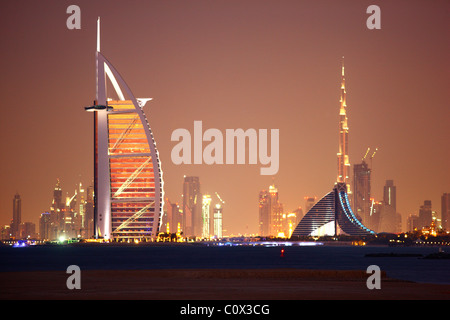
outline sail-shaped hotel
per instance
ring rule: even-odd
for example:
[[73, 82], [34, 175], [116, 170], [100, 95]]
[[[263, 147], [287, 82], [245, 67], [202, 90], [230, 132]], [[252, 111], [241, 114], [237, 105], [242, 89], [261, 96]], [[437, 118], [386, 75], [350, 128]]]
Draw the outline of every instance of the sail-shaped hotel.
[[[84, 109], [94, 113], [94, 149], [95, 237], [117, 241], [149, 240], [157, 235], [163, 210], [163, 201], [164, 197], [161, 165], [153, 134], [143, 110], [145, 103], [152, 99], [136, 99], [128, 86], [115, 68], [104, 56], [100, 51], [100, 17], [97, 22], [96, 81], [97, 87], [95, 104]], [[112, 92], [107, 92], [108, 87], [112, 87]], [[111, 85], [107, 86], [108, 80]]]

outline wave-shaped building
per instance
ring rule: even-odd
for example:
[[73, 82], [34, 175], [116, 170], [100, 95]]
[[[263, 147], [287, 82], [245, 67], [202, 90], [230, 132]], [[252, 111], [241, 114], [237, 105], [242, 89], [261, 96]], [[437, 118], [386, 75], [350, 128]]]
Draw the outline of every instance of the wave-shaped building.
[[353, 212], [350, 205], [347, 193], [347, 185], [344, 183], [337, 183], [334, 187], [332, 191], [327, 194], [314, 205], [307, 213], [296, 227], [292, 235], [293, 237], [300, 236], [333, 236], [339, 234], [345, 234], [355, 236], [365, 236], [375, 234], [375, 232], [364, 226], [358, 219]]
[[[155, 237], [159, 230], [163, 208], [164, 193], [161, 166], [155, 141], [150, 127], [143, 110], [145, 104], [149, 99], [136, 99], [128, 86], [115, 68], [100, 52], [100, 18], [97, 28], [96, 75], [97, 84], [96, 99], [93, 106], [84, 108], [94, 113], [94, 159], [95, 237], [120, 241], [128, 241], [149, 239]], [[107, 92], [107, 83], [108, 79], [113, 89], [111, 93]], [[115, 99], [109, 98], [109, 94], [116, 95]]]

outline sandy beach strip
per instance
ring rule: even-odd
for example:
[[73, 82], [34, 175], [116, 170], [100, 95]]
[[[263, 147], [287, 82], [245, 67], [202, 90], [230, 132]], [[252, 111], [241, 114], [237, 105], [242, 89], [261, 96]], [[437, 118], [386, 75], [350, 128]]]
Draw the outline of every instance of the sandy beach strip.
[[450, 300], [450, 285], [428, 284], [403, 281], [389, 278], [382, 272], [381, 290], [368, 290], [366, 282], [369, 275], [363, 270], [313, 270], [279, 269], [175, 269], [171, 270], [81, 270], [81, 289], [69, 290], [65, 284], [70, 275], [63, 271], [6, 272], [0, 273], [0, 300], [38, 300], [42, 299], [63, 300], [73, 299], [84, 300], [279, 300], [375, 300], [379, 299], [388, 300], [443, 300]]

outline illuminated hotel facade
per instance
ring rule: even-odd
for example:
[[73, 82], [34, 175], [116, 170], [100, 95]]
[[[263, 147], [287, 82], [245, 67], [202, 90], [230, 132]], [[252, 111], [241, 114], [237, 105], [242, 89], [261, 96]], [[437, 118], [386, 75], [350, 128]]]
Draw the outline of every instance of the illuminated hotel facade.
[[[158, 234], [163, 208], [163, 184], [161, 167], [155, 141], [143, 109], [146, 102], [152, 99], [136, 99], [128, 86], [115, 68], [100, 52], [100, 20], [98, 20], [96, 61], [97, 81], [96, 100], [93, 106], [84, 108], [94, 113], [94, 196], [95, 208], [94, 213], [95, 237], [120, 241], [141, 240], [153, 238]], [[112, 83], [117, 99], [111, 99], [107, 97], [107, 79]]]
[[348, 122], [346, 110], [346, 96], [344, 70], [344, 66], [342, 62], [341, 77], [341, 90], [339, 120], [339, 140], [338, 165], [338, 172], [337, 181], [331, 192], [327, 194], [321, 199], [310, 209], [299, 223], [292, 234], [292, 237], [307, 236], [334, 236], [340, 234], [345, 234], [353, 236], [365, 236], [375, 234], [375, 232], [371, 230], [361, 223], [353, 212], [348, 196], [350, 190], [348, 185], [350, 164], [348, 154]]
[[358, 220], [353, 212], [349, 202], [347, 191], [347, 185], [344, 183], [337, 183], [334, 187], [332, 191], [327, 194], [312, 207], [307, 213], [297, 226], [291, 236], [334, 236], [340, 234], [345, 234], [353, 236], [365, 236], [375, 234], [375, 232], [366, 227]]

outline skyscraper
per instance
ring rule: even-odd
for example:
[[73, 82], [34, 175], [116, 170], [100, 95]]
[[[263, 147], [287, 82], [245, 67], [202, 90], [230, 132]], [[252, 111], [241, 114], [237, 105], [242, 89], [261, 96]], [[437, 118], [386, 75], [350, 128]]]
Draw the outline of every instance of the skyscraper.
[[383, 202], [385, 206], [388, 206], [392, 207], [396, 212], [396, 187], [394, 184], [393, 180], [386, 180], [386, 183], [383, 189]]
[[278, 198], [278, 190], [272, 183], [268, 191], [264, 190], [261, 191], [259, 197], [259, 236], [278, 236], [279, 233], [283, 231], [282, 221], [283, 207]]
[[386, 183], [383, 189], [383, 204], [381, 212], [380, 223], [380, 231], [382, 232], [397, 233], [401, 231], [401, 215], [397, 213], [396, 208], [396, 187], [394, 184], [393, 180], [386, 180]]
[[410, 232], [415, 231], [413, 230], [418, 229], [418, 222], [419, 220], [418, 215], [410, 214], [407, 219], [407, 231]]
[[441, 198], [441, 215], [442, 227], [448, 231], [450, 231], [450, 193], [443, 193], [442, 197]]
[[[128, 86], [115, 68], [100, 52], [100, 19], [98, 19], [96, 62], [96, 74], [97, 90], [94, 105], [84, 109], [94, 113], [94, 200], [95, 232], [96, 236], [119, 241], [126, 241], [151, 238], [157, 235], [163, 210], [163, 184], [159, 156], [153, 135], [143, 109], [148, 98], [136, 99]], [[114, 90], [107, 92], [107, 79], [109, 79]], [[108, 98], [115, 95], [116, 99]]]
[[[342, 59], [341, 76], [341, 86], [340, 101], [339, 124], [339, 152], [337, 153], [338, 159], [338, 170], [337, 183], [345, 183], [349, 182], [349, 172], [350, 166], [348, 150], [348, 129], [349, 131], [347, 115], [346, 93], [345, 82], [344, 62]], [[347, 190], [349, 191], [349, 186], [347, 183]]]
[[218, 238], [219, 239], [223, 237], [223, 206], [219, 203], [217, 204], [216, 204], [213, 210], [213, 217], [214, 221], [213, 226], [214, 237]]
[[183, 186], [183, 218], [182, 229], [185, 236], [201, 236], [202, 232], [202, 196], [200, 190], [200, 186], [199, 177], [193, 176], [185, 176]]
[[87, 187], [86, 193], [85, 210], [85, 221], [84, 226], [85, 230], [84, 235], [85, 238], [92, 238], [94, 235], [94, 188], [92, 185]]
[[51, 240], [51, 223], [50, 214], [49, 212], [45, 212], [41, 214], [39, 222], [39, 227], [40, 239], [43, 240]]
[[424, 205], [420, 206], [419, 212], [418, 223], [418, 227], [420, 228], [427, 227], [431, 226], [432, 218], [432, 204], [431, 200], [424, 200]]
[[283, 206], [279, 200], [278, 190], [273, 183], [269, 188], [269, 191], [271, 203], [271, 211], [269, 223], [269, 234], [273, 236], [277, 236], [283, 232], [282, 220], [283, 210]]
[[203, 195], [202, 206], [202, 238], [209, 238], [210, 234], [210, 208], [211, 202], [212, 200], [210, 195], [206, 194], [207, 195]]
[[182, 222], [182, 210], [180, 210], [178, 203], [173, 203], [168, 199], [170, 198], [166, 198], [164, 203], [165, 207], [165, 216], [163, 220], [162, 218], [162, 230], [165, 231], [169, 230], [170, 233], [177, 233], [178, 228], [182, 229], [181, 228]]
[[85, 236], [86, 221], [85, 216], [85, 209], [86, 205], [85, 196], [85, 190], [83, 187], [81, 181], [78, 186], [77, 185], [78, 189], [76, 193], [76, 199], [75, 218], [75, 229], [77, 233], [77, 236]]
[[371, 169], [369, 168], [367, 163], [363, 160], [361, 164], [355, 164], [353, 167], [353, 202], [352, 206], [355, 214], [365, 225], [372, 229], [374, 229], [370, 222], [370, 213], [371, 201], [370, 197], [371, 179]]
[[14, 196], [13, 201], [13, 217], [11, 225], [11, 233], [13, 237], [19, 238], [20, 237], [19, 230], [20, 232], [21, 216], [21, 198], [20, 196], [17, 192]]
[[271, 208], [270, 201], [270, 195], [268, 191], [266, 190], [262, 190], [259, 194], [259, 235], [262, 236], [268, 236], [269, 234], [269, 220]]

